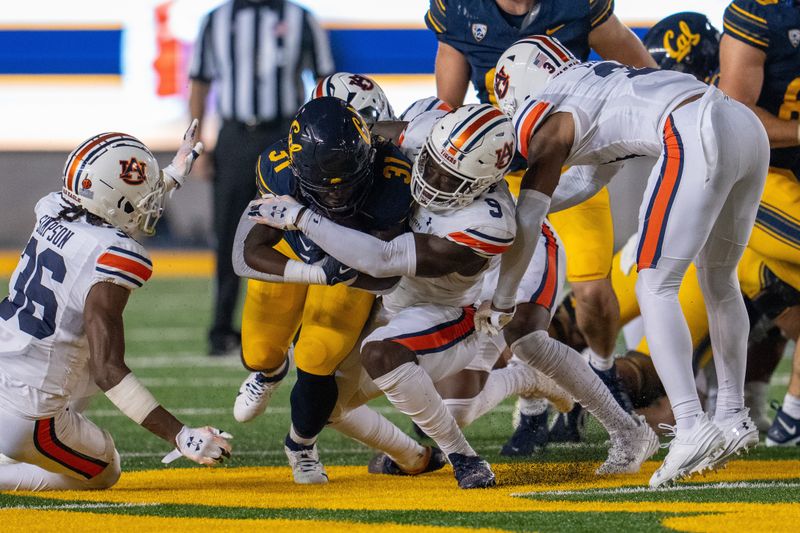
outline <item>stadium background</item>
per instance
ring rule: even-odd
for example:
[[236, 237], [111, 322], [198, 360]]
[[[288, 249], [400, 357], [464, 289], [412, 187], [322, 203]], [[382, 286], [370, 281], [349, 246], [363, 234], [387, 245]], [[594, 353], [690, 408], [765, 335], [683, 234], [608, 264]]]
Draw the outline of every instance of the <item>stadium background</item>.
[[[135, 135], [159, 153], [159, 160], [166, 161], [188, 122], [186, 69], [201, 17], [222, 0], [139, 0], [109, 2], [100, 0], [41, 0], [34, 2], [6, 2], [0, 14], [0, 173], [4, 189], [0, 199], [0, 248], [13, 249], [23, 244], [31, 227], [31, 206], [46, 192], [57, 188], [65, 155], [82, 140], [100, 131], [122, 131]], [[437, 40], [422, 22], [428, 0], [379, 1], [369, 0], [307, 0], [299, 2], [312, 10], [328, 30], [338, 70], [375, 75], [398, 113], [415, 99], [435, 93], [432, 71]], [[154, 245], [205, 248], [210, 245], [210, 184], [193, 181], [174, 199]], [[719, 28], [726, 0], [703, 0], [690, 3], [678, 0], [617, 0], [615, 11], [620, 18], [641, 36], [652, 23], [673, 12], [689, 9], [705, 12]], [[635, 197], [642, 189], [641, 179], [619, 179], [612, 189], [618, 243], [622, 243], [635, 228], [635, 213], [625, 205], [639, 205]], [[205, 122], [204, 139], [211, 145], [218, 126], [213, 116]], [[635, 169], [636, 178], [647, 169]]]

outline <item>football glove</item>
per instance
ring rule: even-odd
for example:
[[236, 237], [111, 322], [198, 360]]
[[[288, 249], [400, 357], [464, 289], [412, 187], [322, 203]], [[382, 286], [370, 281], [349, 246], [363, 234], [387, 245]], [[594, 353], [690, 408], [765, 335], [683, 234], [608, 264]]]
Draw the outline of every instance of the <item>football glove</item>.
[[358, 275], [358, 271], [342, 263], [336, 259], [330, 256], [326, 256], [326, 258], [319, 263], [325, 274], [327, 285], [335, 285], [343, 282], [346, 285], [351, 285], [356, 279]]
[[233, 439], [232, 435], [219, 429], [208, 426], [197, 428], [191, 428], [184, 426], [176, 437], [177, 448], [162, 459], [163, 464], [169, 463], [182, 456], [200, 464], [212, 466], [222, 463], [224, 459], [231, 457], [231, 446], [227, 439]]
[[474, 317], [474, 322], [476, 331], [484, 333], [491, 336], [495, 336], [499, 334], [503, 328], [512, 320], [515, 312], [515, 308], [503, 311], [494, 309], [490, 301], [486, 301], [481, 304]]
[[203, 146], [201, 142], [197, 142], [199, 119], [194, 119], [184, 134], [180, 148], [169, 165], [162, 170], [162, 171], [168, 191], [181, 187], [184, 183], [186, 177], [190, 172], [195, 161], [203, 151]]
[[306, 211], [306, 207], [299, 203], [292, 197], [287, 195], [279, 196], [266, 195], [262, 198], [254, 201], [249, 204], [249, 211], [248, 215], [249, 219], [257, 223], [267, 225], [280, 230], [289, 231], [298, 229], [298, 225], [303, 215]]

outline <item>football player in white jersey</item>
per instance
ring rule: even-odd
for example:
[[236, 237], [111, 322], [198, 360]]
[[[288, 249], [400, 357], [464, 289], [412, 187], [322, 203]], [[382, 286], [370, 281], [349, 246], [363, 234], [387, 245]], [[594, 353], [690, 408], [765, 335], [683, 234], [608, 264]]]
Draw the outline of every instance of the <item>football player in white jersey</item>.
[[[645, 156], [655, 160], [640, 212], [637, 292], [654, 363], [669, 397], [676, 420], [675, 435], [666, 458], [649, 482], [655, 487], [727, 461], [735, 453], [757, 444], [758, 433], [744, 406], [743, 392], [748, 321], [735, 270], [750, 235], [767, 171], [768, 147], [766, 135], [754, 113], [686, 73], [628, 68], [614, 62], [581, 63], [555, 39], [535, 35], [515, 43], [498, 60], [495, 87], [503, 110], [514, 117], [518, 149], [529, 161], [517, 212], [521, 236], [502, 260], [501, 274], [493, 301], [482, 308], [477, 319], [480, 328], [496, 331], [513, 316], [517, 285], [535, 244], [535, 232], [550, 207], [563, 165], [616, 166], [628, 158]], [[690, 262], [695, 262], [707, 306], [720, 390], [713, 422], [704, 414], [695, 386], [691, 363], [692, 344], [677, 298], [680, 283]], [[526, 352], [541, 360], [554, 352], [548, 339], [505, 333], [516, 353]]]
[[196, 119], [187, 131], [176, 157], [162, 172], [150, 150], [136, 138], [122, 133], [103, 133], [86, 140], [71, 153], [64, 167], [62, 191], [48, 194], [35, 205], [36, 225], [10, 282], [10, 294], [0, 305], [0, 452], [14, 462], [0, 466], [0, 490], [72, 490], [109, 488], [120, 477], [120, 459], [110, 435], [70, 407], [70, 400], [79, 400], [91, 379], [123, 413], [159, 437], [177, 446], [177, 452], [198, 463], [212, 465], [230, 456], [229, 435], [211, 427], [189, 428], [164, 409], [129, 369], [124, 361], [123, 311], [131, 291], [143, 285], [151, 277], [152, 265], [146, 249], [133, 238], [138, 233], [153, 234], [168, 192], [181, 185], [203, 147], [196, 140]]
[[[492, 469], [471, 448], [433, 385], [465, 368], [489, 373], [503, 346], [473, 332], [474, 306], [484, 289], [484, 275], [495, 265], [490, 259], [504, 252], [515, 238], [514, 201], [502, 180], [513, 153], [514, 136], [509, 120], [490, 105], [474, 105], [461, 108], [438, 121], [415, 162], [412, 177], [412, 194], [417, 204], [410, 222], [412, 231], [389, 242], [362, 236], [304, 208], [289, 196], [266, 198], [253, 203], [259, 214], [252, 219], [278, 228], [298, 228], [333, 257], [373, 277], [403, 276], [394, 291], [383, 297], [383, 307], [375, 321], [377, 326], [362, 343], [360, 362], [370, 379], [355, 379], [361, 389], [348, 395], [340, 391], [340, 404], [353, 410], [381, 390], [400, 411], [408, 415], [446, 453], [462, 489], [494, 485]], [[657, 439], [645, 422], [632, 418], [617, 405], [604, 385], [575, 351], [544, 370], [605, 423], [612, 437], [612, 451], [599, 473], [634, 472], [657, 448]], [[558, 261], [560, 245], [552, 229], [545, 223], [540, 231], [537, 250], [517, 297], [523, 308], [516, 326], [547, 328], [564, 279], [563, 256]], [[482, 400], [468, 407], [471, 420], [497, 404]]]

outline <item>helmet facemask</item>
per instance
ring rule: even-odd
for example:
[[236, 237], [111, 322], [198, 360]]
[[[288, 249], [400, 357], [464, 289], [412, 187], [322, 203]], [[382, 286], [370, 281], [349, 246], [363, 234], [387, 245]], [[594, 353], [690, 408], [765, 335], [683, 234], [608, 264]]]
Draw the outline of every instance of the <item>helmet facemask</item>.
[[432, 210], [443, 210], [463, 207], [473, 202], [475, 198], [498, 180], [495, 176], [470, 177], [450, 169], [445, 165], [433, 154], [427, 142], [416, 159], [412, 169], [411, 192], [413, 198], [420, 206]]
[[141, 199], [136, 207], [138, 213], [136, 225], [140, 231], [146, 235], [151, 236], [155, 234], [155, 228], [163, 213], [166, 200], [166, 184], [162, 176], [158, 181], [150, 192]]

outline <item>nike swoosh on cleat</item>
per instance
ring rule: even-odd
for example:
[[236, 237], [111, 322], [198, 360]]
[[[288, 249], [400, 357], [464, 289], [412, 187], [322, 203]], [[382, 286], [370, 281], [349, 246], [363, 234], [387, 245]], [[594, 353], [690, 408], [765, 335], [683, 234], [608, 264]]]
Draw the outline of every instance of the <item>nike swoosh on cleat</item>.
[[793, 425], [789, 425], [780, 418], [777, 418], [778, 422], [787, 432], [791, 433], [795, 433], [797, 427]]

